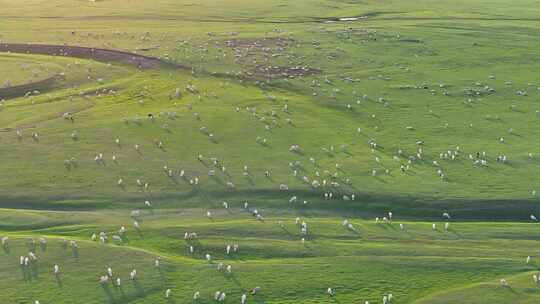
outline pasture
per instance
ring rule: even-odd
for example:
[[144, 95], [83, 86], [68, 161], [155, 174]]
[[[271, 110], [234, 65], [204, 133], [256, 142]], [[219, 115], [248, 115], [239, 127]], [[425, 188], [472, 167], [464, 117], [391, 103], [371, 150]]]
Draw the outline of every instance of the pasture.
[[79, 0], [0, 1], [0, 233], [3, 249], [0, 253], [0, 303], [344, 303], [534, 303], [539, 299], [537, 233], [540, 157], [540, 103], [539, 5], [533, 0], [415, 1], [381, 1], [301, 0], [297, 1]]

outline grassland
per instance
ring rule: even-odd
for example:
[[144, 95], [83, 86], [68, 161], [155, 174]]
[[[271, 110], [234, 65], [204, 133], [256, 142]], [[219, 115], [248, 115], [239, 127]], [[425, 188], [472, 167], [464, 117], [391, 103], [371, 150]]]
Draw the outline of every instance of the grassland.
[[[105, 0], [101, 1], [34, 0], [16, 1], [0, 0], [0, 42], [68, 45], [119, 50], [157, 58], [177, 65], [140, 69], [117, 62], [35, 54], [0, 53], [0, 85], [22, 86], [0, 102], [0, 235], [10, 237], [0, 256], [0, 303], [191, 303], [194, 292], [201, 291], [200, 303], [212, 303], [215, 291], [227, 292], [227, 303], [239, 303], [241, 295], [260, 285], [261, 292], [247, 298], [249, 303], [382, 303], [382, 295], [393, 294], [392, 303], [534, 303], [539, 297], [531, 276], [538, 270], [537, 224], [529, 215], [540, 215], [537, 194], [539, 182], [540, 82], [538, 78], [540, 22], [537, 1], [328, 1], [324, 0], [266, 1]], [[122, 278], [122, 287], [97, 282], [110, 266]], [[31, 267], [21, 267], [18, 259], [33, 250], [39, 258]], [[241, 247], [238, 254], [225, 255], [225, 247], [236, 242]], [[123, 224], [128, 230], [120, 242], [111, 240]], [[303, 237], [295, 217], [307, 223], [310, 232]], [[215, 270], [219, 262], [232, 265], [232, 274]], [[90, 238], [102, 231], [109, 235], [105, 244]], [[375, 223], [374, 218], [386, 216], [392, 211], [392, 223]], [[184, 232], [197, 232], [198, 241], [184, 241]], [[130, 270], [137, 269], [140, 279], [129, 280]], [[62, 268], [59, 278], [51, 271], [56, 263]], [[328, 287], [336, 289], [334, 298], [325, 294]], [[265, 218], [256, 221], [254, 208]], [[47, 246], [39, 246], [40, 236], [47, 240]], [[68, 240], [78, 243], [76, 254]], [[355, 229], [342, 225], [346, 218]], [[510, 286], [500, 287], [503, 277]], [[143, 215], [131, 217], [135, 209]], [[441, 218], [446, 211], [452, 219]]]

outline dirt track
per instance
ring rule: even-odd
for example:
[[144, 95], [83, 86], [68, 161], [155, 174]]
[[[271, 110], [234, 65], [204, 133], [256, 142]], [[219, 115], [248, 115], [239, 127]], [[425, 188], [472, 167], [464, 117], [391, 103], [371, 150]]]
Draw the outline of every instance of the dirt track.
[[186, 68], [185, 66], [165, 61], [158, 58], [141, 55], [122, 51], [105, 49], [94, 48], [75, 46], [49, 45], [41, 44], [1, 43], [0, 44], [0, 52], [7, 52], [31, 54], [36, 54], [82, 58], [105, 62], [116, 62], [131, 65], [143, 69], [148, 69], [162, 67]]
[[30, 83], [27, 83], [15, 86], [3, 88], [0, 88], [0, 100], [4, 98], [11, 98], [25, 95], [28, 92], [35, 90], [41, 91], [53, 85], [58, 78], [57, 76], [53, 76], [42, 80]]

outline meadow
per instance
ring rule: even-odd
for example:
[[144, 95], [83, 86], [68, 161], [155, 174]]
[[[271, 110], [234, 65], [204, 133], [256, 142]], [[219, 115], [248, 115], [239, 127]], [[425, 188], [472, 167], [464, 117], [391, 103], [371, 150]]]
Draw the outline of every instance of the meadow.
[[[533, 0], [416, 1], [378, 0], [219, 1], [159, 0], [36, 0], [16, 1], [0, 0], [0, 231], [3, 249], [0, 253], [0, 303], [241, 303], [244, 293], [247, 303], [534, 303], [540, 298], [537, 241], [540, 152], [539, 60], [540, 6]], [[55, 45], [60, 51], [47, 54], [38, 51], [38, 45]], [[26, 44], [36, 52], [17, 51], [16, 44]], [[68, 46], [89, 48], [83, 57]], [[118, 56], [98, 54], [101, 50], [121, 51]], [[226, 253], [233, 244], [238, 251]]]

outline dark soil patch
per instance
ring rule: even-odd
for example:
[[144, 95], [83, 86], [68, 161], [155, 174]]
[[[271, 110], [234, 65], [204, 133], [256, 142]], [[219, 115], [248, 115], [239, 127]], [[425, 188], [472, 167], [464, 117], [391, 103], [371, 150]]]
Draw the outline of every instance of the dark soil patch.
[[0, 44], [0, 52], [6, 52], [60, 56], [72, 57], [88, 59], [105, 62], [116, 62], [138, 67], [142, 69], [147, 69], [170, 66], [168, 67], [186, 68], [183, 66], [172, 63], [156, 58], [117, 50], [113, 50], [74, 46], [50, 45], [38, 44], [1, 43]]
[[23, 96], [29, 92], [36, 91], [36, 90], [41, 92], [46, 90], [54, 85], [56, 81], [61, 77], [58, 76], [54, 76], [39, 81], [8, 87], [4, 88], [0, 88], [0, 100], [5, 99]]
[[422, 43], [422, 40], [418, 39], [410, 38], [406, 38], [408, 39], [400, 39], [397, 41], [401, 42], [416, 43]]

